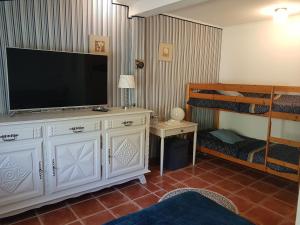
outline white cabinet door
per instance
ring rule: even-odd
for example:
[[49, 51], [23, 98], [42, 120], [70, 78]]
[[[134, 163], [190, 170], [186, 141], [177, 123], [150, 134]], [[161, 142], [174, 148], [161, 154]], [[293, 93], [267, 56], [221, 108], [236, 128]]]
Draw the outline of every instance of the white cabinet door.
[[28, 199], [31, 199], [43, 195], [44, 191], [43, 181], [42, 148], [42, 140], [34, 140], [30, 141], [23, 141], [15, 142], [8, 144], [1, 144], [0, 147], [0, 207], [8, 204], [15, 203]]
[[109, 167], [107, 170], [107, 177], [109, 178], [136, 171], [144, 169], [144, 159], [145, 137], [145, 126], [138, 126], [134, 127], [108, 130], [107, 134], [106, 144], [107, 142], [107, 164]]
[[49, 164], [50, 166], [49, 171], [51, 171], [49, 175], [50, 178], [51, 192], [58, 192], [64, 190], [78, 187], [78, 186], [101, 180], [101, 165], [100, 132], [92, 132], [94, 133], [77, 134], [66, 136], [51, 138], [50, 141], [50, 160]]

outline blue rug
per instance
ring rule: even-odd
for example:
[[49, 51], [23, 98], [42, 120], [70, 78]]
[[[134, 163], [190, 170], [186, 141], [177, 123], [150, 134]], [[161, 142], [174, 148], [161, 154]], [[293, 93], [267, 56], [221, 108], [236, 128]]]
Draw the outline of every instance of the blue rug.
[[150, 207], [107, 223], [106, 225], [254, 225], [254, 224], [207, 198], [196, 192], [191, 191], [180, 194], [165, 200]]

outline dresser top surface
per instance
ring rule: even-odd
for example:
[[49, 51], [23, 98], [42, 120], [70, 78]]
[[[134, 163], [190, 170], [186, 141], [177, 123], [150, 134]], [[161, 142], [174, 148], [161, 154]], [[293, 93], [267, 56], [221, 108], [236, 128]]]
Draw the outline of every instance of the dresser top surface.
[[30, 112], [18, 113], [12, 116], [4, 115], [6, 116], [0, 116], [0, 125], [10, 125], [16, 123], [16, 124], [25, 123], [48, 122], [63, 120], [76, 119], [92, 118], [116, 116], [129, 115], [140, 113], [149, 113], [153, 111], [141, 108], [131, 108], [127, 109], [117, 108], [109, 108], [109, 112], [101, 112], [93, 111], [90, 109], [73, 109], [56, 111], [40, 112]]

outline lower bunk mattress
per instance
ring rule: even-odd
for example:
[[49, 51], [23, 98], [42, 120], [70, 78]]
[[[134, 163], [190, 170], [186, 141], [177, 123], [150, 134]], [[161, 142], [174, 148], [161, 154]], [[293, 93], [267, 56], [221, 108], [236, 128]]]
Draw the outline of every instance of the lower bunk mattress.
[[[240, 135], [243, 140], [234, 144], [229, 144], [222, 141], [208, 132], [213, 130], [207, 130], [198, 132], [198, 145], [224, 154], [236, 158], [253, 163], [264, 164], [265, 160], [265, 155], [266, 141], [256, 139]], [[269, 150], [268, 157], [273, 158], [278, 160], [296, 165], [299, 165], [300, 149], [298, 148], [292, 147], [285, 145], [272, 143]], [[267, 163], [267, 167], [271, 169], [279, 172], [297, 174], [297, 171], [283, 166], [271, 163]]]

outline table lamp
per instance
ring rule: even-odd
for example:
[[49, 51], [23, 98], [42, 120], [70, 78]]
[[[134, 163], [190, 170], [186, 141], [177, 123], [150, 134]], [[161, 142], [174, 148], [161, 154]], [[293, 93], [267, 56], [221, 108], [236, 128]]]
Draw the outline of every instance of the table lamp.
[[124, 96], [124, 109], [128, 109], [129, 105], [128, 102], [128, 97], [129, 89], [131, 89], [135, 88], [135, 84], [134, 75], [120, 75], [118, 86], [118, 88], [120, 88], [125, 89]]

